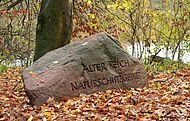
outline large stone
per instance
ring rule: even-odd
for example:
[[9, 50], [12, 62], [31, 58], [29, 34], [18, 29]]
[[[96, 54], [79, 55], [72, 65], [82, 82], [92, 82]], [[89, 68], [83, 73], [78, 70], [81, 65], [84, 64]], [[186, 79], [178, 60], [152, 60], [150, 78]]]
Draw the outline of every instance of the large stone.
[[148, 86], [147, 75], [142, 63], [138, 60], [132, 57], [123, 49], [121, 45], [117, 39], [105, 33], [100, 33], [87, 38], [82, 40], [78, 42], [70, 44], [64, 47], [57, 49], [46, 54], [35, 62], [32, 66], [24, 70], [23, 75], [25, 90], [30, 100], [33, 105], [40, 105], [46, 102], [49, 97], [53, 97], [58, 100], [64, 96], [72, 97], [80, 95], [82, 93], [88, 94], [93, 93], [97, 91], [104, 91], [110, 89], [121, 89], [140, 88]]

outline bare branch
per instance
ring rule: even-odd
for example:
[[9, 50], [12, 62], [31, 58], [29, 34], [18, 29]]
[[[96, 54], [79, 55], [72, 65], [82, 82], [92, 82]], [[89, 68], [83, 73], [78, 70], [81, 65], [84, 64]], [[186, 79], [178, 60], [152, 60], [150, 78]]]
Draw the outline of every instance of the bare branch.
[[16, 1], [10, 5], [6, 8], [7, 11], [14, 7], [18, 4], [24, 0], [18, 0]]

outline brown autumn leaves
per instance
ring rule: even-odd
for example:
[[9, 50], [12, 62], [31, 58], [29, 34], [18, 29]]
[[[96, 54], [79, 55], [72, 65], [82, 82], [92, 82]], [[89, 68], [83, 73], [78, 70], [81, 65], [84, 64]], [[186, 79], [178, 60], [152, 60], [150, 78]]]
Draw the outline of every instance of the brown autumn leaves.
[[64, 97], [59, 101], [55, 101], [50, 97], [46, 105], [40, 106], [33, 106], [29, 105], [28, 100], [25, 94], [23, 89], [23, 85], [21, 77], [21, 68], [15, 68], [13, 69], [9, 69], [5, 72], [0, 74], [0, 121], [4, 120], [29, 121], [54, 121], [52, 120], [61, 121], [79, 120], [100, 121], [109, 121], [142, 120], [177, 120], [181, 121], [186, 120], [190, 120], [190, 70], [185, 70], [174, 72], [163, 72], [156, 75], [149, 71], [149, 89], [133, 89], [129, 91], [119, 90], [109, 90], [105, 92], [99, 92], [92, 94], [88, 95], [82, 94], [78, 97], [71, 99]]

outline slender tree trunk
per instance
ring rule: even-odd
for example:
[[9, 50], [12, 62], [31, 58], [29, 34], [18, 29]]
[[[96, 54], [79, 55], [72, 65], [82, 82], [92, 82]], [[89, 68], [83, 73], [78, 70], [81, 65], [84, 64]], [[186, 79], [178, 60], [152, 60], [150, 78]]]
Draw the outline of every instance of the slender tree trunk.
[[69, 0], [42, 0], [40, 13], [38, 19], [37, 29], [36, 32], [36, 43], [35, 50], [34, 61], [35, 61], [48, 52], [63, 46], [70, 43], [71, 36], [72, 30], [72, 12]]
[[169, 43], [170, 45], [169, 41], [165, 42], [168, 43], [164, 46], [166, 46], [166, 58], [170, 57], [168, 56], [169, 54]]
[[178, 59], [177, 57], [178, 61], [177, 59], [178, 63], [178, 68], [179, 66], [181, 61], [181, 57], [182, 53], [180, 52], [182, 52], [181, 47], [179, 44], [178, 53]]
[[174, 60], [177, 50], [179, 47], [181, 42], [180, 39], [173, 51], [172, 61], [173, 60]]

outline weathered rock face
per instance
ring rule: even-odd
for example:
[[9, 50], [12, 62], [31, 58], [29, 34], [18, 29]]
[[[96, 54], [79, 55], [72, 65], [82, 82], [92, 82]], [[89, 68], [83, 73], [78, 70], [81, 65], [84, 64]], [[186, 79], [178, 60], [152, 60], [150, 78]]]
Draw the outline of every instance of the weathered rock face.
[[36, 105], [40, 105], [46, 102], [49, 97], [53, 97], [58, 100], [64, 96], [72, 97], [77, 96], [82, 93], [88, 94], [93, 93], [97, 91], [102, 91], [110, 89], [125, 89], [147, 87], [148, 85], [147, 77], [146, 72], [142, 64], [136, 59], [130, 56], [121, 46], [117, 39], [105, 33], [100, 33], [87, 38], [82, 40], [78, 42], [70, 44], [64, 47], [57, 49], [46, 54], [35, 62], [32, 66], [23, 71], [23, 75], [25, 90], [32, 104]]

